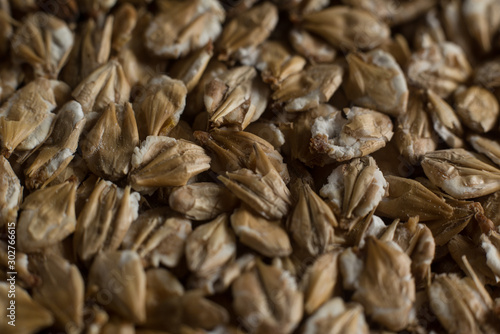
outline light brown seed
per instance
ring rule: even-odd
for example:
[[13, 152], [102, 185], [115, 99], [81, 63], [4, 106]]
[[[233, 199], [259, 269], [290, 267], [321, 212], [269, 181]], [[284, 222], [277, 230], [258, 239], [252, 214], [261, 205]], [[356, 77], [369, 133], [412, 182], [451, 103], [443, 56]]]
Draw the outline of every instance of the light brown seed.
[[50, 134], [55, 116], [52, 112], [57, 107], [57, 94], [59, 90], [67, 90], [67, 85], [61, 82], [40, 78], [31, 82], [20, 89], [4, 103], [0, 109], [0, 138], [2, 145], [3, 155], [7, 157], [16, 149], [24, 151], [28, 151], [33, 149], [45, 141]]
[[137, 219], [132, 223], [123, 240], [121, 248], [136, 251], [141, 258], [145, 266], [159, 267], [161, 265], [168, 267], [174, 267], [178, 265], [184, 253], [186, 240], [192, 229], [190, 221], [184, 218], [174, 216], [170, 210], [162, 208], [160, 209], [154, 209], [141, 213]]
[[100, 304], [107, 310], [116, 314], [125, 319], [129, 319], [136, 323], [140, 323], [146, 321], [146, 276], [139, 256], [136, 252], [126, 250], [122, 251], [108, 251], [102, 252], [95, 258], [90, 269], [87, 286], [87, 296], [93, 296], [96, 302]]
[[472, 73], [472, 69], [463, 50], [456, 44], [449, 42], [438, 43], [429, 41], [413, 54], [408, 65], [407, 72], [409, 83], [419, 87], [432, 90], [438, 95], [444, 98], [448, 97], [458, 86], [468, 80]]
[[344, 71], [342, 67], [334, 64], [321, 64], [319, 65], [313, 65], [288, 77], [280, 84], [278, 88], [271, 96], [275, 103], [282, 105], [285, 111], [292, 112], [303, 111], [320, 106], [319, 104], [328, 102], [342, 82], [342, 78]]
[[160, 75], [152, 78], [144, 88], [142, 92], [134, 101], [134, 108], [136, 115], [140, 138], [143, 140], [148, 136], [153, 136], [168, 135], [171, 130], [176, 126], [184, 109], [186, 102], [187, 89], [182, 81], [173, 79], [165, 75]]
[[496, 126], [500, 110], [499, 103], [496, 97], [488, 90], [477, 86], [473, 86], [469, 87], [460, 87], [455, 91], [454, 96], [457, 114], [465, 125], [471, 129], [479, 133], [484, 133], [490, 131]]
[[325, 153], [337, 161], [346, 161], [351, 159], [365, 156], [385, 146], [388, 141], [392, 138], [393, 134], [392, 130], [393, 126], [392, 122], [388, 116], [373, 110], [356, 107], [349, 109], [347, 108], [342, 112], [335, 110], [329, 115], [316, 118], [311, 129], [312, 134], [311, 145], [311, 149], [319, 153]]
[[301, 289], [304, 294], [304, 311], [308, 314], [313, 314], [326, 303], [331, 299], [338, 282], [339, 269], [338, 266], [338, 258], [341, 252], [337, 250], [335, 251], [326, 253], [318, 257], [311, 266], [307, 268], [301, 280]]
[[311, 13], [304, 16], [301, 26], [306, 30], [320, 36], [330, 43], [334, 48], [341, 49], [353, 50], [360, 49], [372, 49], [380, 45], [383, 41], [389, 37], [390, 31], [388, 26], [367, 11], [346, 6], [333, 6], [318, 12]]
[[136, 190], [148, 193], [152, 193], [160, 187], [183, 186], [193, 177], [210, 168], [210, 157], [206, 155], [203, 148], [191, 142], [181, 139], [177, 140], [169, 137], [159, 136], [149, 136], [142, 143], [140, 147], [136, 147], [132, 156], [132, 170], [128, 177], [131, 186]]
[[227, 263], [235, 257], [236, 249], [235, 236], [229, 226], [229, 220], [227, 214], [222, 214], [212, 221], [202, 225], [195, 229], [189, 236], [186, 242], [185, 250], [188, 268], [198, 276], [207, 276], [217, 271], [223, 265]]
[[377, 207], [387, 191], [388, 185], [382, 173], [378, 168], [375, 161], [372, 157], [366, 157], [353, 160], [334, 169], [328, 178], [328, 183], [323, 186], [320, 191], [321, 196], [326, 197], [334, 212], [341, 218], [340, 222], [340, 226], [345, 229], [350, 229], [360, 219], [366, 216]]
[[208, 220], [213, 219], [222, 213], [231, 211], [237, 205], [238, 201], [234, 195], [223, 186], [212, 182], [201, 182], [194, 183], [177, 188], [173, 190], [169, 197], [169, 206], [174, 210], [186, 216], [187, 218], [195, 220]]
[[157, 56], [172, 58], [176, 58], [183, 56], [204, 46], [210, 41], [216, 40], [222, 30], [221, 24], [225, 18], [225, 13], [220, 3], [214, 0], [198, 0], [186, 2], [171, 0], [158, 2], [159, 12], [149, 24], [145, 33], [145, 44], [147, 48]]
[[226, 176], [219, 176], [218, 179], [239, 199], [265, 218], [270, 219], [280, 219], [288, 213], [291, 203], [290, 196], [290, 192], [285, 183], [260, 146], [261, 145], [254, 145], [256, 165], [254, 171], [247, 169], [240, 169], [235, 172], [226, 172]]
[[292, 185], [292, 191], [299, 195], [292, 214], [288, 217], [287, 228], [293, 239], [299, 248], [305, 251], [310, 255], [315, 256], [324, 253], [334, 240], [334, 228], [338, 226], [337, 220], [330, 207], [311, 189], [310, 185], [299, 179]]
[[36, 191], [27, 196], [21, 206], [21, 210], [17, 224], [17, 247], [24, 252], [33, 252], [42, 250], [47, 247], [55, 245], [75, 231], [76, 222], [75, 209], [76, 184], [68, 180], [67, 182]]
[[44, 143], [37, 152], [36, 159], [25, 169], [27, 187], [34, 189], [39, 188], [43, 188], [54, 180], [60, 175], [73, 159], [78, 146], [80, 136], [84, 128], [86, 121], [80, 104], [75, 101], [71, 101], [62, 106], [58, 113], [54, 124], [54, 128], [50, 136]]
[[352, 333], [367, 334], [370, 332], [364, 315], [362, 305], [355, 303], [345, 303], [343, 299], [336, 296], [328, 301], [311, 316], [306, 321], [304, 325], [304, 334], [331, 334]]
[[294, 278], [286, 271], [278, 267], [266, 265], [258, 261], [254, 268], [248, 270], [238, 277], [232, 286], [233, 299], [233, 306], [236, 313], [240, 318], [246, 329], [251, 333], [256, 333], [269, 334], [278, 332], [286, 334], [291, 333], [296, 327], [302, 317], [303, 309], [303, 295], [298, 289]]
[[432, 120], [434, 129], [439, 136], [452, 148], [459, 148], [465, 146], [462, 138], [464, 130], [460, 121], [456, 113], [447, 102], [431, 90], [426, 90], [427, 101], [426, 108]]
[[117, 250], [125, 236], [132, 222], [137, 218], [140, 194], [131, 191], [129, 186], [124, 189], [119, 188], [109, 181], [101, 180], [96, 185], [79, 215], [73, 240], [76, 253], [81, 260], [88, 262], [102, 251], [113, 250]]
[[80, 146], [83, 157], [92, 172], [101, 177], [114, 181], [124, 177], [129, 173], [131, 162], [131, 158], [135, 148], [139, 143], [139, 136], [135, 117], [130, 102], [123, 105], [117, 105], [110, 103], [90, 131], [84, 137], [80, 142]]
[[359, 106], [379, 111], [394, 116], [400, 115], [406, 113], [409, 92], [403, 72], [395, 60], [390, 54], [379, 49], [366, 53], [352, 53], [346, 56], [349, 67], [349, 76], [345, 86], [347, 97]]
[[41, 280], [41, 285], [37, 285], [33, 290], [33, 299], [51, 311], [55, 319], [55, 323], [58, 328], [64, 329], [71, 333], [79, 333], [83, 326], [83, 316], [84, 294], [85, 290], [84, 281], [77, 267], [61, 257], [52, 255], [52, 254], [43, 259], [35, 259], [34, 263], [37, 273]]
[[253, 7], [249, 10], [238, 15], [226, 24], [217, 45], [217, 49], [219, 52], [218, 60], [243, 60], [246, 56], [255, 52], [257, 47], [265, 41], [274, 29], [278, 21], [278, 8], [273, 4], [267, 1]]
[[235, 210], [231, 217], [231, 225], [236, 235], [241, 243], [248, 246], [257, 252], [268, 257], [283, 257], [292, 254], [292, 247], [288, 236], [284, 228], [281, 226], [280, 221], [271, 221], [264, 218], [253, 212], [249, 209], [243, 206]]
[[[400, 177], [387, 175], [385, 178], [388, 184], [389, 190], [389, 195], [384, 197], [377, 207], [376, 213], [381, 216], [396, 219], [407, 220], [412, 217], [418, 216], [420, 221], [427, 221], [442, 218], [442, 217], [451, 218], [453, 212], [453, 208], [445, 202], [445, 200], [434, 193], [419, 182], [414, 180]], [[411, 208], [407, 203], [412, 203]]]
[[[126, 77], [121, 64], [116, 60], [111, 60], [97, 68], [78, 84], [78, 86], [73, 90], [72, 95], [82, 106], [83, 111], [87, 118], [95, 119], [109, 104], [113, 102], [119, 104], [123, 104], [129, 100], [131, 88]], [[88, 122], [87, 125], [92, 124]]]
[[313, 63], [331, 63], [335, 60], [337, 55], [337, 51], [323, 39], [319, 38], [303, 29], [295, 28], [290, 31], [289, 39], [290, 37], [290, 42], [295, 51], [296, 51], [303, 56]]
[[340, 258], [340, 266], [344, 280], [344, 288], [355, 290], [352, 299], [363, 305], [365, 312], [374, 321], [390, 330], [397, 331], [408, 326], [413, 320], [412, 308], [415, 301], [415, 283], [411, 273], [411, 259], [394, 242], [383, 242], [369, 236], [362, 251], [364, 256], [360, 258], [350, 249], [342, 254]]
[[269, 88], [260, 80], [254, 67], [248, 66], [241, 66], [230, 69], [219, 75], [205, 85], [204, 101], [205, 107], [209, 115], [209, 125], [216, 128], [223, 127], [233, 127], [239, 130], [243, 130], [252, 122], [258, 119], [266, 109], [269, 92]]
[[395, 142], [400, 153], [406, 159], [413, 165], [418, 164], [422, 156], [429, 151], [434, 151], [437, 146], [437, 138], [432, 128], [432, 124], [430, 119], [424, 108], [424, 103], [422, 94], [412, 91], [410, 94], [407, 111], [405, 114], [399, 116], [397, 122], [397, 128], [395, 132]]
[[426, 153], [422, 161], [422, 166], [426, 175], [433, 184], [441, 188], [447, 193], [458, 199], [465, 199], [478, 197], [490, 194], [496, 191], [500, 190], [500, 170], [486, 162], [480, 155], [461, 149], [450, 149]]
[[13, 53], [19, 61], [26, 62], [32, 66], [36, 75], [53, 79], [57, 78], [60, 71], [67, 59], [73, 45], [74, 38], [72, 32], [65, 22], [55, 17], [43, 12], [38, 12], [34, 14], [26, 16], [21, 27], [16, 32], [12, 38]]

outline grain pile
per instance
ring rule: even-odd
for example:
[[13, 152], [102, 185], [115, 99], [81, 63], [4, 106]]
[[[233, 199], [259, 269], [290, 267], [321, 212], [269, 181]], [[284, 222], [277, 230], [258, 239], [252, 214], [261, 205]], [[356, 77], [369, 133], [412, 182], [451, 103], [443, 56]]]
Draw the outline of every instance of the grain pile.
[[[496, 0], [189, 0], [56, 0], [0, 0], [0, 301], [0, 333], [242, 334], [500, 333], [500, 2]], [[16, 327], [9, 324], [10, 275], [15, 270]], [[15, 266], [10, 262], [15, 244]]]

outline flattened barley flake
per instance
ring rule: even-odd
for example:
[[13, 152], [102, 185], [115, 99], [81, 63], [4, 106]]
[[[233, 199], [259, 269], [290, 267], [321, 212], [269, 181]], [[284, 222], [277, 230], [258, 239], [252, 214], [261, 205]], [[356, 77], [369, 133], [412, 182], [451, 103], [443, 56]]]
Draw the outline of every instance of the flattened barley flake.
[[261, 254], [268, 257], [283, 257], [292, 254], [292, 247], [288, 236], [285, 230], [281, 225], [279, 221], [270, 221], [256, 214], [250, 210], [244, 207], [239, 207], [231, 216], [231, 225], [240, 242]]
[[206, 220], [213, 219], [222, 213], [231, 211], [238, 203], [237, 199], [228, 189], [221, 185], [211, 182], [194, 183], [177, 188], [169, 195], [169, 206], [174, 210], [186, 216], [187, 218], [195, 220]]
[[227, 23], [217, 44], [217, 49], [219, 53], [218, 59], [223, 61], [234, 60], [242, 60], [256, 51], [257, 47], [265, 41], [274, 29], [278, 22], [278, 10], [275, 5], [267, 1], [253, 7], [249, 10], [240, 14]]
[[[146, 320], [146, 276], [140, 258], [136, 252], [126, 250], [122, 251], [110, 251], [102, 252], [96, 257], [91, 266], [88, 278], [87, 291], [87, 295], [96, 296], [97, 303], [102, 303], [104, 308], [109, 311], [117, 314], [124, 319], [130, 319], [134, 322], [141, 323]], [[99, 292], [106, 293], [109, 299], [99, 298]]]
[[462, 49], [456, 44], [449, 42], [436, 43], [434, 42], [429, 42], [413, 54], [408, 65], [407, 74], [409, 83], [425, 89], [429, 89], [433, 91], [442, 98], [446, 98], [461, 84], [466, 82], [472, 73], [472, 69]]
[[72, 32], [65, 22], [50, 15], [40, 12], [26, 17], [22, 25], [16, 32], [12, 38], [13, 53], [18, 59], [28, 63], [32, 66], [36, 75], [54, 79], [58, 77], [59, 72], [65, 63], [72, 48], [74, 39]]
[[303, 310], [303, 295], [298, 289], [294, 278], [286, 271], [278, 267], [266, 265], [259, 261], [254, 267], [246, 271], [237, 278], [232, 285], [233, 301], [233, 307], [236, 313], [241, 319], [245, 327], [250, 333], [269, 334], [278, 332], [286, 334], [292, 333], [302, 318]]
[[305, 31], [307, 30], [294, 28], [290, 32], [290, 42], [294, 50], [309, 60], [312, 64], [319, 63], [332, 63], [336, 59], [337, 53], [336, 49], [320, 38], [313, 35]]
[[477, 277], [473, 274], [472, 279], [468, 277], [461, 279], [452, 274], [442, 274], [436, 276], [428, 291], [431, 308], [438, 318], [440, 322], [447, 331], [460, 334], [471, 333], [496, 333], [498, 328], [498, 321], [493, 313], [493, 302], [490, 296], [481, 283], [477, 282]]
[[170, 74], [172, 78], [181, 80], [185, 85], [189, 94], [198, 84], [213, 55], [213, 46], [211, 42], [206, 45], [197, 51], [191, 53], [186, 57], [175, 62], [171, 69]]
[[80, 104], [76, 101], [72, 101], [67, 103], [59, 110], [54, 123], [54, 128], [50, 136], [39, 149], [35, 159], [25, 171], [26, 177], [26, 185], [31, 189], [43, 188], [57, 178], [69, 164], [72, 160], [77, 149], [80, 136], [83, 130], [86, 121]]
[[263, 151], [276, 169], [286, 184], [290, 178], [288, 171], [287, 166], [283, 161], [283, 156], [266, 140], [252, 133], [244, 131], [235, 131], [223, 129], [214, 129], [208, 133], [195, 130], [194, 135], [199, 142], [209, 151], [212, 158], [211, 169], [220, 174], [224, 173], [227, 171], [232, 172], [242, 168], [254, 169], [257, 164], [254, 145], [258, 145]]
[[322, 103], [328, 102], [342, 82], [342, 78], [344, 71], [342, 67], [338, 65], [328, 64], [321, 64], [319, 65], [313, 65], [301, 71], [289, 76], [280, 84], [278, 88], [271, 96], [275, 103], [282, 104], [285, 111], [292, 112], [298, 112], [317, 107]]
[[372, 157], [357, 158], [334, 169], [328, 178], [328, 183], [323, 186], [320, 191], [321, 196], [328, 198], [330, 204], [333, 208], [334, 212], [341, 217], [340, 226], [343, 228], [352, 228], [356, 221], [366, 216], [377, 207], [387, 191], [388, 184], [382, 173], [378, 168], [375, 161]]
[[427, 100], [426, 109], [430, 115], [434, 129], [439, 136], [452, 148], [459, 148], [465, 146], [462, 138], [464, 131], [461, 123], [456, 113], [446, 101], [431, 90], [427, 90], [426, 93]]
[[85, 290], [84, 281], [77, 267], [59, 256], [50, 255], [43, 259], [34, 259], [34, 263], [37, 275], [39, 275], [41, 280], [41, 285], [34, 286], [33, 293], [33, 299], [43, 305], [54, 314], [55, 323], [58, 328], [63, 328], [70, 333], [79, 333], [83, 326], [83, 316], [84, 294]]
[[73, 90], [72, 95], [81, 105], [86, 117], [97, 117], [102, 111], [106, 107], [111, 103], [123, 104], [129, 101], [131, 88], [126, 77], [121, 64], [116, 60], [111, 60], [96, 69], [78, 84], [78, 86]]
[[234, 234], [229, 226], [229, 220], [227, 214], [222, 214], [212, 221], [199, 226], [188, 237], [185, 248], [187, 264], [188, 268], [198, 276], [206, 276], [217, 271], [223, 265], [235, 257], [236, 253], [236, 242]]
[[36, 191], [27, 196], [21, 206], [21, 210], [17, 224], [17, 245], [20, 250], [26, 252], [35, 252], [58, 243], [75, 231], [76, 221], [75, 212], [76, 184], [68, 180], [67, 182]]
[[2, 227], [8, 223], [15, 222], [17, 218], [19, 207], [22, 201], [23, 192], [23, 188], [18, 177], [14, 172], [8, 160], [4, 157], [0, 155], [0, 227]]
[[389, 142], [393, 135], [393, 125], [391, 120], [387, 115], [368, 109], [354, 107], [350, 109], [344, 109], [345, 119], [340, 111], [335, 110], [329, 115], [316, 118], [311, 129], [312, 134], [311, 145], [311, 149], [319, 153], [326, 153], [330, 157], [338, 161], [346, 161], [351, 159], [365, 156], [383, 147]]
[[338, 263], [338, 258], [341, 252], [337, 250], [335, 251], [326, 253], [318, 257], [311, 266], [308, 267], [301, 279], [300, 287], [304, 294], [304, 311], [308, 314], [313, 314], [332, 297], [334, 290], [337, 284], [339, 272]]
[[417, 217], [408, 218], [408, 222], [403, 224], [396, 221], [386, 229], [380, 239], [389, 241], [391, 240], [398, 244], [401, 248], [411, 259], [411, 271], [416, 283], [417, 288], [426, 287], [431, 276], [431, 264], [434, 259], [436, 245], [431, 230], [425, 225], [418, 222], [419, 218]]
[[331, 299], [320, 307], [314, 314], [307, 319], [304, 325], [304, 334], [334, 334], [351, 333], [366, 334], [370, 333], [369, 328], [365, 319], [363, 308], [360, 304], [354, 303], [345, 303], [343, 299], [338, 297], [336, 297]]
[[337, 219], [328, 205], [311, 188], [308, 184], [299, 179], [292, 187], [298, 195], [298, 200], [295, 204], [294, 209], [287, 221], [287, 229], [295, 242], [299, 248], [314, 256], [324, 253], [334, 240], [334, 227], [338, 226]]
[[356, 267], [357, 263], [343, 253], [340, 258], [341, 268], [344, 277], [346, 277], [345, 273], [352, 272], [354, 293], [352, 299], [362, 304], [366, 313], [372, 320], [390, 330], [397, 331], [404, 329], [412, 322], [414, 316], [412, 310], [415, 299], [415, 283], [411, 273], [411, 259], [395, 243], [381, 241], [369, 236], [363, 249], [364, 259], [358, 264], [360, 268]]
[[290, 192], [285, 183], [262, 149], [259, 145], [254, 145], [256, 163], [255, 172], [248, 169], [240, 169], [234, 172], [226, 172], [226, 176], [219, 176], [218, 179], [237, 197], [262, 216], [268, 219], [280, 219], [288, 213], [291, 203]]
[[437, 139], [434, 133], [430, 119], [424, 108], [423, 95], [416, 92], [411, 92], [410, 94], [407, 112], [399, 116], [397, 122], [397, 128], [395, 132], [395, 142], [400, 153], [413, 165], [418, 164], [422, 156], [429, 151], [434, 151], [437, 146]]
[[136, 147], [132, 156], [132, 170], [129, 174], [128, 179], [134, 190], [151, 193], [161, 187], [181, 186], [186, 185], [191, 178], [210, 168], [210, 158], [201, 147], [191, 142], [181, 139], [177, 140], [172, 138], [160, 136], [149, 136], [142, 143], [140, 147]]
[[290, 154], [291, 157], [300, 161], [309, 167], [316, 166], [323, 166], [326, 164], [334, 162], [335, 160], [324, 154], [311, 150], [309, 145], [304, 145], [304, 143], [311, 143], [312, 133], [311, 129], [316, 119], [322, 116], [325, 117], [336, 112], [336, 109], [332, 106], [328, 104], [321, 104], [317, 107], [302, 113], [292, 123], [284, 124], [280, 124], [280, 129], [284, 134], [286, 141], [286, 147], [289, 146]]
[[480, 133], [485, 133], [491, 130], [496, 126], [499, 114], [500, 114], [500, 107], [497, 99], [489, 90], [476, 86], [472, 86], [470, 87], [459, 87], [454, 94], [454, 98], [457, 114], [465, 125], [474, 131]]
[[130, 186], [123, 189], [119, 188], [109, 181], [102, 180], [97, 183], [95, 187], [78, 217], [74, 238], [73, 238], [75, 250], [79, 258], [88, 263], [94, 256], [103, 251], [118, 249], [128, 230], [132, 222], [137, 218], [140, 194], [131, 191]]
[[[420, 221], [426, 221], [443, 218], [451, 218], [453, 213], [453, 209], [445, 200], [434, 193], [419, 182], [415, 180], [394, 176], [386, 175], [384, 179], [388, 182], [389, 194], [383, 198], [377, 207], [376, 213], [381, 216], [396, 219], [407, 220], [418, 215]], [[411, 206], [407, 205], [411, 202]]]
[[133, 110], [131, 105], [128, 102], [123, 105], [116, 105], [112, 103], [106, 108], [91, 130], [88, 132], [80, 142], [80, 145], [83, 157], [92, 172], [101, 177], [114, 181], [122, 178], [126, 176], [130, 170], [131, 158], [135, 148], [139, 143], [139, 135]]
[[384, 42], [390, 36], [390, 30], [388, 26], [370, 13], [364, 10], [352, 8], [345, 6], [333, 6], [318, 12], [310, 13], [304, 16], [301, 27], [309, 32], [319, 35], [337, 49], [345, 49], [353, 51], [359, 49], [371, 49], [375, 48]]
[[73, 88], [77, 86], [80, 82], [91, 74], [96, 69], [106, 63], [109, 59], [111, 51], [111, 44], [113, 21], [113, 16], [111, 15], [104, 20], [98, 20], [98, 22], [92, 18], [83, 23], [76, 32], [75, 41], [66, 65], [62, 71], [62, 79], [66, 82]]
[[263, 84], [254, 68], [250, 66], [240, 66], [228, 70], [207, 83], [205, 87], [204, 99], [204, 103], [209, 116], [209, 122], [211, 127], [217, 128], [227, 126], [242, 130], [246, 128], [250, 122], [257, 120], [265, 110], [269, 93], [269, 88]]
[[120, 248], [136, 251], [143, 261], [144, 266], [149, 266], [158, 267], [161, 265], [168, 267], [174, 267], [178, 265], [184, 253], [185, 244], [188, 237], [192, 230], [191, 222], [184, 218], [171, 216], [171, 211], [163, 209], [154, 209], [141, 213], [139, 217], [132, 223], [124, 238]]
[[306, 60], [300, 56], [292, 54], [284, 44], [276, 41], [266, 41], [261, 45], [259, 52], [259, 56], [257, 60], [256, 67], [261, 73], [261, 76], [264, 82], [270, 83], [272, 87], [279, 87], [280, 83], [289, 76], [297, 72], [301, 71], [306, 64]]
[[422, 161], [422, 166], [426, 175], [433, 184], [441, 188], [450, 195], [458, 199], [466, 199], [478, 197], [490, 194], [496, 191], [500, 190], [500, 170], [485, 162], [483, 158], [479, 155], [462, 149], [450, 149], [426, 153]]
[[167, 135], [177, 124], [186, 104], [187, 89], [182, 81], [173, 79], [165, 75], [160, 75], [152, 78], [144, 88], [141, 94], [134, 100], [134, 109], [136, 114], [140, 137], [142, 140], [149, 136]]
[[2, 145], [3, 155], [7, 157], [16, 149], [25, 151], [31, 150], [46, 140], [52, 129], [52, 123], [56, 116], [51, 112], [57, 107], [56, 96], [56, 90], [59, 83], [55, 81], [48, 80], [44, 78], [38, 78], [20, 89], [4, 103], [0, 109], [0, 138]]
[[221, 25], [225, 18], [225, 14], [224, 10], [219, 2], [214, 0], [197, 0], [193, 1], [171, 0], [158, 1], [159, 9], [159, 14], [154, 17], [145, 32], [145, 44], [147, 48], [157, 56], [172, 58], [176, 58], [186, 55], [195, 50], [199, 49], [211, 41], [215, 41], [222, 31]]
[[403, 72], [392, 56], [384, 51], [379, 49], [366, 53], [349, 54], [346, 58], [349, 65], [349, 77], [346, 83], [346, 94], [356, 105], [376, 110], [394, 116], [400, 115], [406, 113], [409, 92]]
[[258, 121], [249, 125], [245, 130], [258, 136], [271, 144], [276, 150], [280, 150], [280, 149], [285, 143], [285, 138], [283, 133], [278, 126], [274, 123], [266, 121]]

